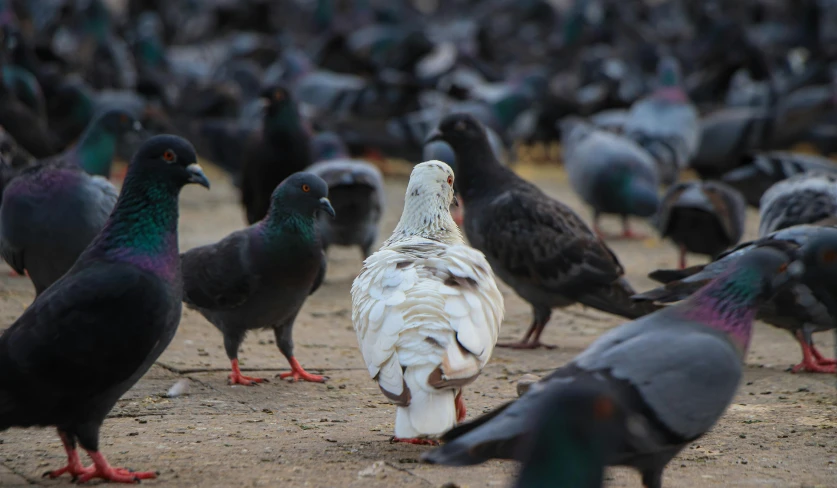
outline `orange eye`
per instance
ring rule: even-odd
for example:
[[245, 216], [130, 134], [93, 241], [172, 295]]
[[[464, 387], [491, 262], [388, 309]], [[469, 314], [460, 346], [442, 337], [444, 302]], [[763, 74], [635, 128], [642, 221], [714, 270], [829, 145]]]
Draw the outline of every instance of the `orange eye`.
[[162, 157], [165, 161], [172, 162], [176, 159], [175, 153], [170, 150], [168, 150], [163, 153]]
[[789, 264], [785, 263], [778, 268], [778, 272], [783, 272], [787, 270]]
[[596, 399], [593, 406], [594, 417], [598, 419], [607, 419], [611, 417], [614, 413], [615, 407], [612, 401], [608, 398], [604, 397], [599, 397], [601, 398]]
[[451, 187], [453, 182], [453, 178], [452, 176], [448, 176], [447, 181], [447, 182]]
[[301, 187], [304, 192], [309, 192], [310, 190], [310, 186], [307, 184], [303, 184], [302, 187]]
[[836, 261], [837, 261], [837, 251], [836, 251], [832, 249], [825, 251], [822, 256], [822, 261], [825, 263], [832, 263]]
[[274, 100], [278, 102], [283, 100], [285, 96], [284, 92], [280, 90], [276, 90], [274, 93]]

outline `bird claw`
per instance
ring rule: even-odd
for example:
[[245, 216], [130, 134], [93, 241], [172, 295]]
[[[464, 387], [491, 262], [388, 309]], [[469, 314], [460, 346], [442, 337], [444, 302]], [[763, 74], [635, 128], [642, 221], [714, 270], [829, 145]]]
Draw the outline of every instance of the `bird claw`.
[[409, 444], [418, 445], [439, 446], [440, 445], [439, 441], [431, 439], [411, 438], [399, 438], [394, 436], [390, 439], [390, 443], [405, 443]]
[[290, 378], [290, 382], [296, 382], [301, 380], [309, 382], [324, 383], [328, 378], [327, 376], [323, 376], [311, 374], [305, 371], [292, 370], [291, 372], [282, 373], [276, 376], [282, 379]]
[[791, 368], [791, 372], [794, 373], [805, 372], [814, 373], [837, 374], [837, 364], [834, 363], [828, 364], [828, 361], [819, 362], [819, 361], [804, 361], [796, 365]]
[[232, 373], [228, 376], [228, 385], [235, 385], [252, 386], [261, 383], [266, 383], [270, 381], [266, 378], [261, 378], [245, 376], [240, 374]]
[[536, 341], [526, 342], [520, 341], [522, 342], [502, 343], [497, 343], [495, 347], [507, 348], [521, 350], [531, 350], [536, 349], [543, 348], [551, 350], [558, 347], [555, 345], [541, 343], [540, 341]]

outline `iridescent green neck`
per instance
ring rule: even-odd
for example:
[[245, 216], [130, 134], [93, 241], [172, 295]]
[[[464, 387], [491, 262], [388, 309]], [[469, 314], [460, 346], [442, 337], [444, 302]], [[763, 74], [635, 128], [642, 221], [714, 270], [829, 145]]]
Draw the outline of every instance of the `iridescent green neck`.
[[267, 115], [264, 120], [264, 128], [266, 134], [272, 134], [278, 132], [290, 132], [301, 128], [301, 123], [299, 114], [295, 106], [290, 102], [277, 109], [275, 113]]
[[116, 134], [108, 130], [98, 121], [94, 121], [88, 128], [82, 136], [74, 150], [78, 163], [88, 174], [109, 177], [112, 163], [115, 154], [117, 138]]
[[262, 234], [266, 239], [268, 243], [277, 243], [281, 245], [309, 244], [313, 242], [317, 239], [316, 225], [315, 220], [313, 215], [307, 216], [302, 214], [298, 211], [287, 209], [280, 205], [273, 205], [269, 211], [268, 215], [262, 222]]

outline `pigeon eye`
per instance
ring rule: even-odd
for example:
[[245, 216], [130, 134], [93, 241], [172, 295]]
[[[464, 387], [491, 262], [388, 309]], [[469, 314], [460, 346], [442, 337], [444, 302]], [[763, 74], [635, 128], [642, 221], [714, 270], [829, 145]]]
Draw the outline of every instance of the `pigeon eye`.
[[452, 176], [448, 176], [447, 181], [448, 185], [452, 186], [453, 182], [453, 178]]
[[832, 263], [836, 261], [837, 261], [837, 251], [833, 250], [826, 250], [822, 255], [822, 261], [825, 263]]
[[303, 184], [301, 188], [302, 188], [303, 192], [309, 192], [310, 190], [310, 186], [307, 184]]
[[601, 397], [596, 399], [594, 403], [593, 408], [594, 417], [598, 419], [607, 419], [613, 416], [615, 408], [613, 402], [609, 399], [605, 397]]
[[460, 131], [460, 132], [465, 131], [466, 127], [464, 122], [460, 121], [455, 124], [455, 130]]
[[779, 272], [783, 272], [787, 270], [788, 266], [788, 264], [787, 263], [783, 263], [783, 264], [779, 266], [778, 271]]
[[163, 153], [162, 157], [165, 161], [169, 162], [173, 162], [176, 160], [176, 156], [173, 151], [169, 150], [168, 150]]
[[280, 90], [276, 90], [274, 93], [274, 100], [278, 102], [283, 100], [285, 97], [284, 93]]

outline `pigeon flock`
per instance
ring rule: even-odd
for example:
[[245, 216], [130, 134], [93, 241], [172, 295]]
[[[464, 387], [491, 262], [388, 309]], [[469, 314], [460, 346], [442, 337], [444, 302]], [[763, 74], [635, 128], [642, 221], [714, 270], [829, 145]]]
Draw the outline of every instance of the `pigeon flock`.
[[[333, 246], [357, 248], [363, 261], [350, 288], [351, 321], [369, 378], [396, 410], [391, 442], [419, 445], [423, 463], [463, 467], [503, 458], [522, 462], [514, 487], [603, 487], [605, 466], [632, 466], [646, 488], [661, 488], [666, 465], [722, 418], [739, 389], [756, 319], [787, 331], [800, 343], [802, 359], [791, 372], [837, 375], [837, 360], [815, 345], [815, 332], [837, 331], [837, 164], [827, 157], [837, 150], [837, 3], [825, 0], [625, 0], [0, 0], [0, 256], [12, 270], [7, 280], [30, 280], [36, 297], [12, 323], [0, 324], [0, 428], [55, 427], [68, 463], [43, 476], [125, 483], [157, 478], [160, 473], [112, 467], [100, 449], [101, 427], [116, 403], [158, 360], [179, 330], [183, 303], [220, 331], [229, 366], [228, 384], [263, 388], [268, 379], [243, 375], [238, 357], [248, 331], [270, 329], [291, 370], [277, 377], [322, 384], [330, 378], [306, 371], [294, 353], [293, 326], [307, 299], [324, 285]], [[626, 320], [520, 393], [519, 398], [469, 419], [463, 391], [479, 377], [497, 347], [525, 350], [557, 348], [540, 340], [554, 310], [579, 304]], [[211, 186], [199, 163], [216, 165], [235, 187], [243, 215], [242, 227], [219, 240], [181, 252], [178, 239], [179, 195], [185, 185]], [[644, 220], [680, 252], [676, 269], [647, 270], [659, 288], [635, 290], [609, 240], [645, 238], [631, 224]], [[525, 148], [547, 148], [558, 142], [568, 185], [590, 212], [586, 219], [513, 168]], [[384, 212], [403, 203], [388, 197], [385, 176], [394, 159], [412, 164], [399, 221], [389, 237], [380, 235]], [[519, 342], [498, 342], [506, 316], [503, 285], [532, 307], [530, 326]], [[748, 206], [759, 209], [758, 239], [743, 243]], [[622, 234], [608, 236], [598, 224], [605, 215], [621, 218]], [[703, 255], [703, 264], [687, 265], [687, 253]], [[822, 155], [794, 152], [802, 144]], [[93, 463], [85, 467], [79, 446]]]

